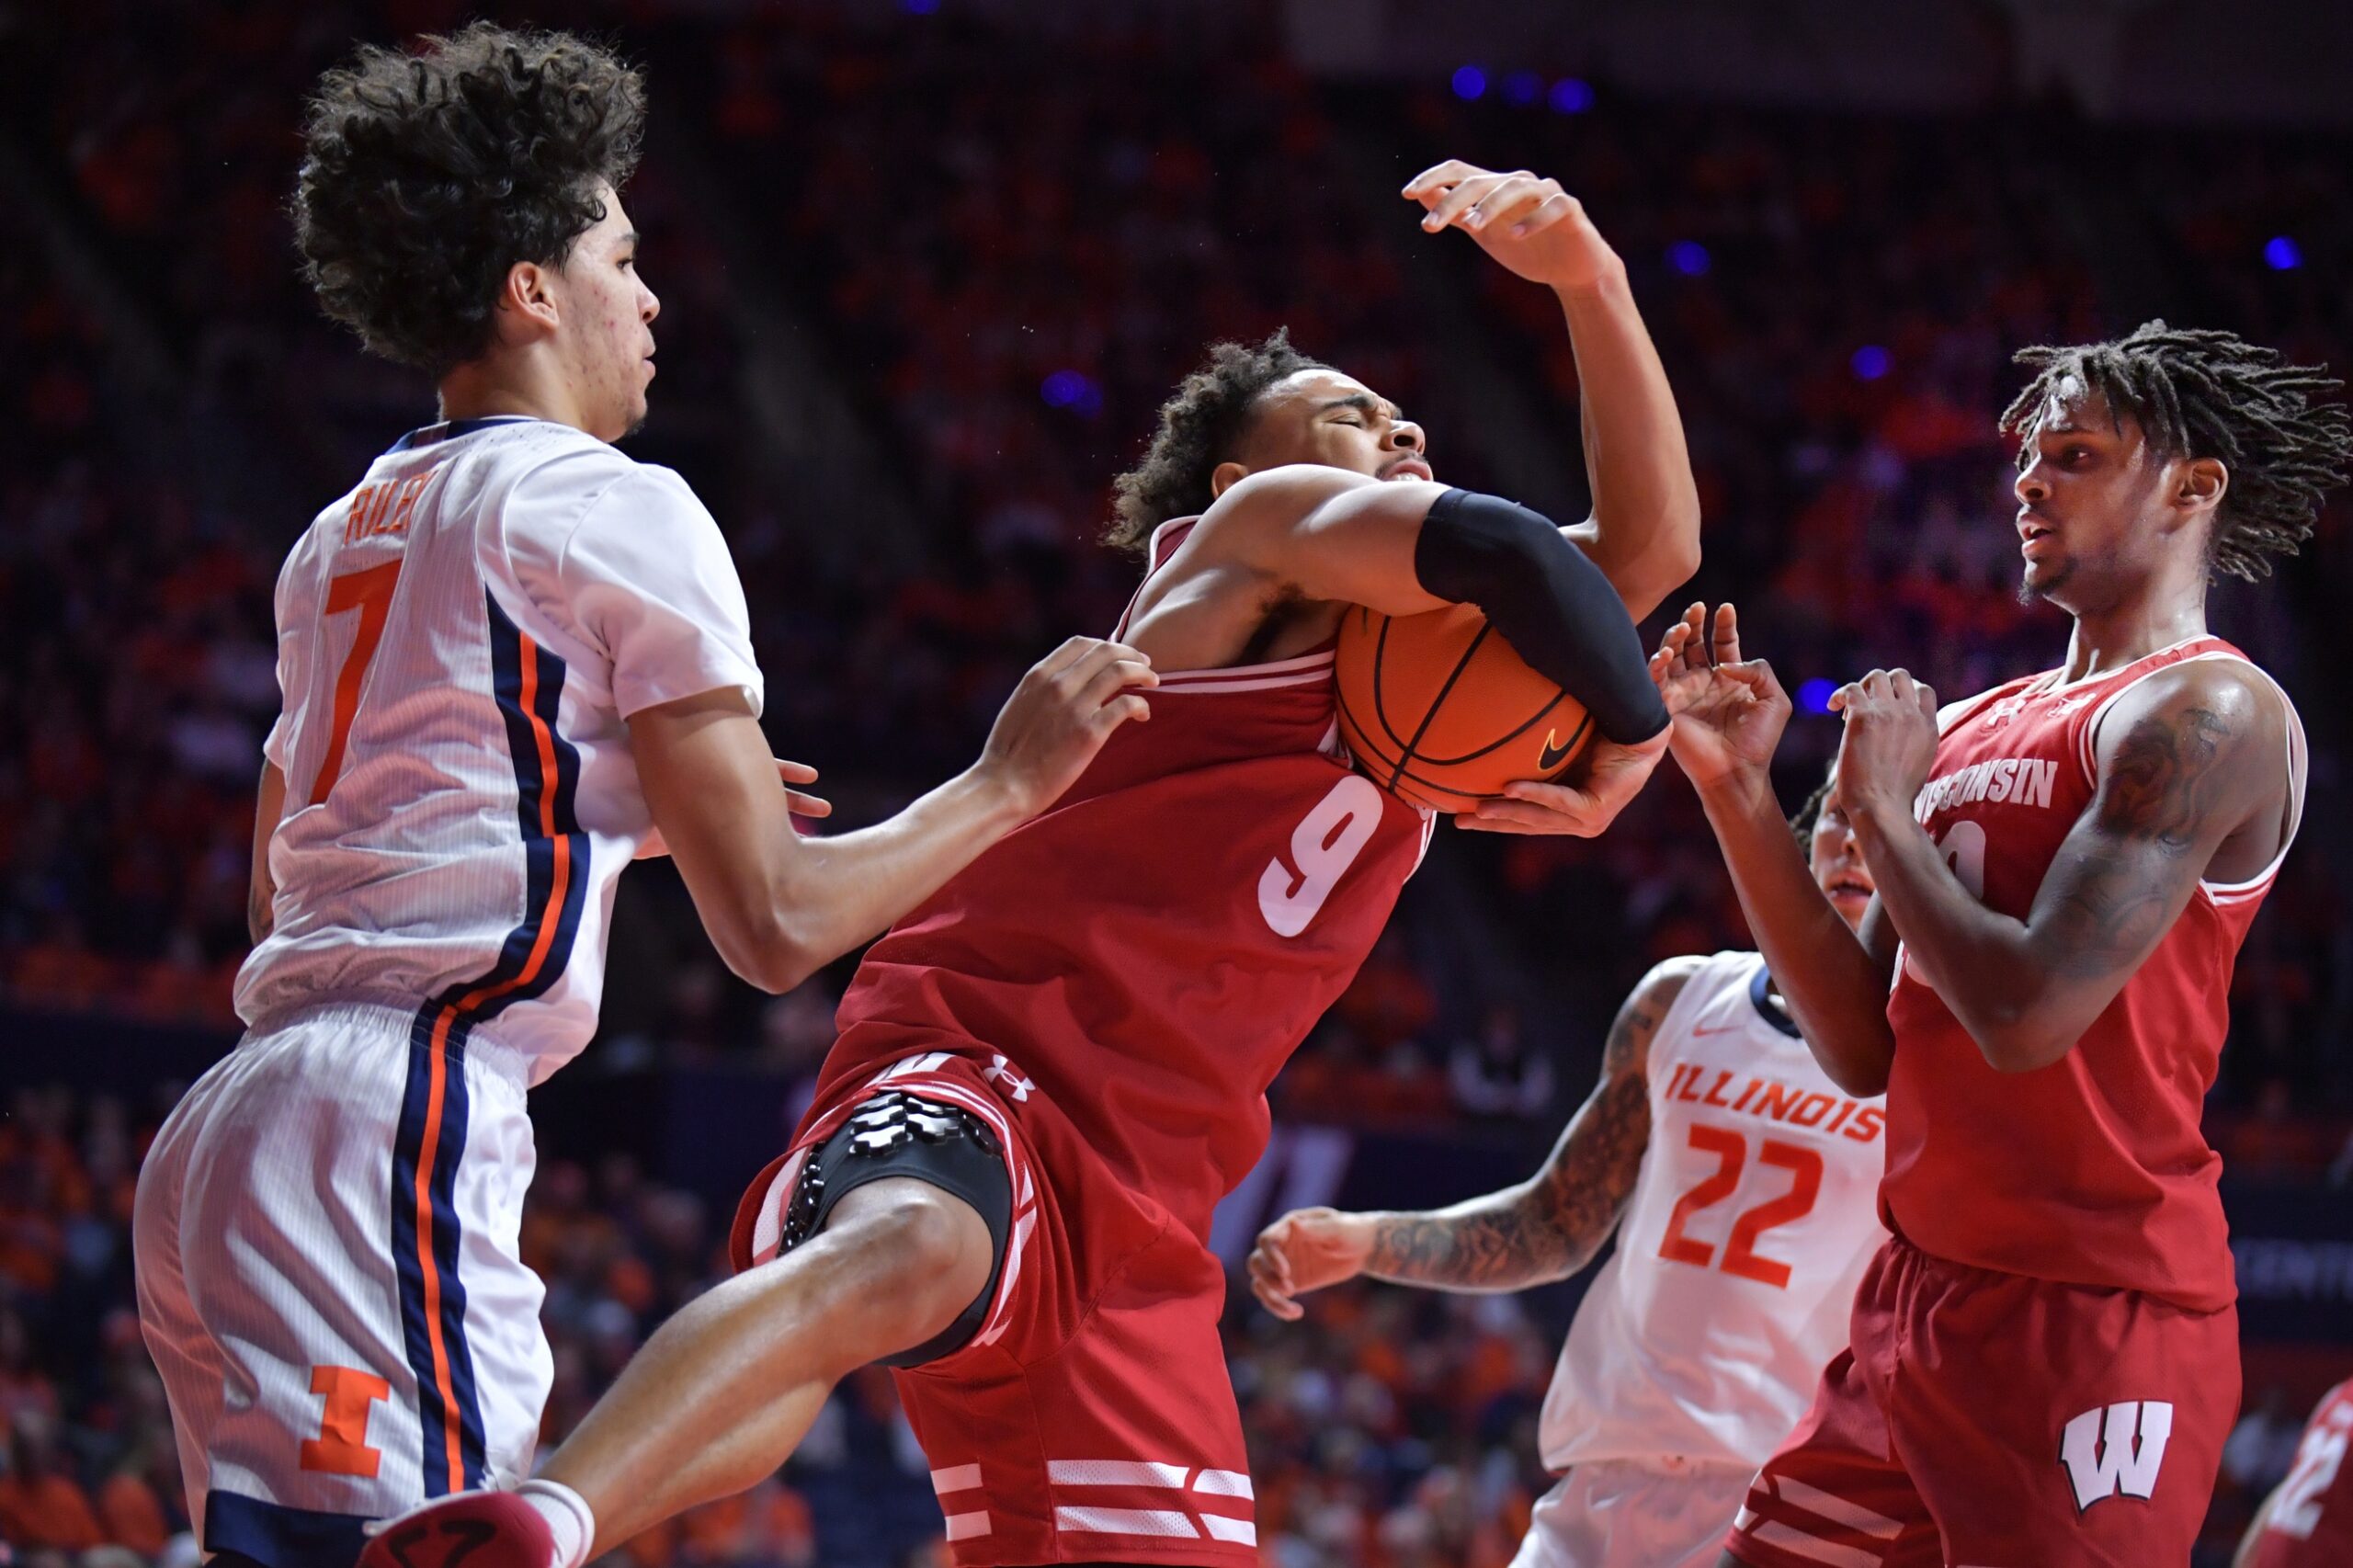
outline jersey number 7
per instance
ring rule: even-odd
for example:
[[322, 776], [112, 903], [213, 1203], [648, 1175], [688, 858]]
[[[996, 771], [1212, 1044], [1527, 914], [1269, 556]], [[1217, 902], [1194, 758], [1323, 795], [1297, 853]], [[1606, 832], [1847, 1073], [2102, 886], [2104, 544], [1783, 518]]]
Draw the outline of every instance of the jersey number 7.
[[353, 642], [338, 675], [334, 694], [329, 742], [307, 802], [312, 806], [323, 803], [338, 778], [361, 686], [381, 640], [402, 562], [398, 557], [380, 565], [331, 579], [324, 613], [328, 617], [358, 609], [359, 618]]

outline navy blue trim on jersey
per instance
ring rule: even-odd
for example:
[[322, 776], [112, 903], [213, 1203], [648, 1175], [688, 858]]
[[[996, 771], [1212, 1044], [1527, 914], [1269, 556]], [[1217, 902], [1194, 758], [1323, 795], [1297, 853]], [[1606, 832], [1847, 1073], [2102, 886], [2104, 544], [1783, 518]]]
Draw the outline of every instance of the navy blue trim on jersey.
[[1785, 1009], [1770, 996], [1770, 977], [1768, 969], [1760, 962], [1749, 985], [1749, 997], [1757, 1013], [1769, 1024], [1783, 1034], [1793, 1039], [1802, 1039], [1802, 1031]]
[[350, 1568], [367, 1543], [364, 1517], [296, 1508], [217, 1489], [209, 1490], [205, 1500], [203, 1548], [208, 1551], [234, 1553], [272, 1568]]
[[401, 437], [388, 451], [401, 452], [466, 436], [496, 426], [537, 421], [534, 416], [518, 415], [501, 415], [443, 422], [412, 430]]
[[[526, 859], [524, 917], [508, 932], [489, 971], [450, 986], [420, 1007], [412, 1026], [409, 1073], [393, 1159], [392, 1231], [407, 1355], [418, 1385], [425, 1490], [429, 1496], [482, 1484], [483, 1462], [483, 1422], [464, 1323], [466, 1297], [458, 1271], [462, 1234], [453, 1194], [466, 1137], [470, 1102], [464, 1074], [465, 1047], [472, 1028], [515, 1003], [541, 996], [563, 974], [576, 940], [591, 872], [589, 839], [576, 819], [581, 757], [557, 726], [567, 668], [562, 658], [528, 638], [486, 591], [485, 608], [495, 699], [506, 734], [517, 790], [517, 821]], [[432, 1150], [425, 1184], [430, 1242], [419, 1234], [418, 1176]], [[449, 1434], [457, 1431], [458, 1473], [452, 1474]]]

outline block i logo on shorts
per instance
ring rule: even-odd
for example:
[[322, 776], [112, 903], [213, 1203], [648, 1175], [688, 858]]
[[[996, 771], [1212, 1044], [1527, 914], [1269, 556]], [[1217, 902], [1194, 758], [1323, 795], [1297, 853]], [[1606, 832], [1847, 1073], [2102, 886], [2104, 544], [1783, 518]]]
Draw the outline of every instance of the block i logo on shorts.
[[2073, 1486], [2079, 1513], [2118, 1494], [2148, 1501], [2157, 1481], [2172, 1424], [2174, 1408], [2169, 1402], [2121, 1402], [2086, 1411], [2065, 1423], [2060, 1455]]

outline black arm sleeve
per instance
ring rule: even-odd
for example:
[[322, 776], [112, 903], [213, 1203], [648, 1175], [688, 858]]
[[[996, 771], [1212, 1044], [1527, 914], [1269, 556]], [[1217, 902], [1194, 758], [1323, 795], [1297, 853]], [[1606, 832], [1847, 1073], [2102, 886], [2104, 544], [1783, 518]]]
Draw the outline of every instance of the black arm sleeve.
[[1599, 734], [1620, 744], [1646, 741], [1666, 727], [1669, 718], [1649, 673], [1638, 634], [1620, 597], [1602, 573], [1542, 515], [1495, 496], [1453, 488], [1432, 504], [1415, 546], [1415, 572], [1422, 587], [1439, 598], [1475, 605], [1520, 657], [1588, 708]]

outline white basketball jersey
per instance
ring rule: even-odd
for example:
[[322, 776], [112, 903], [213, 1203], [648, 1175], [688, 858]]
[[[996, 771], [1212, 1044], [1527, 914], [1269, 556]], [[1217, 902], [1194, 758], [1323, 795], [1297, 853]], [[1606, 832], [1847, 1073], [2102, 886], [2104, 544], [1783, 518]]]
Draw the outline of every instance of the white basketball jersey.
[[1653, 1040], [1648, 1073], [1652, 1125], [1647, 1150], [1616, 1244], [1574, 1320], [1540, 1416], [1542, 1459], [1555, 1471], [1581, 1462], [1670, 1458], [1756, 1465], [1768, 1457], [1808, 1408], [1824, 1366], [1847, 1344], [1850, 1307], [1868, 1261], [1887, 1236], [1876, 1215], [1876, 1190], [1884, 1168], [1884, 1102], [1847, 1096], [1823, 1074], [1788, 1015], [1770, 998], [1761, 955], [1729, 951], [1706, 959], [1677, 995]]
[[595, 1026], [614, 883], [651, 828], [622, 722], [647, 706], [731, 686], [762, 702], [743, 590], [717, 525], [683, 481], [566, 425], [503, 416], [415, 431], [374, 462], [357, 489], [324, 510], [289, 554], [275, 592], [282, 712], [265, 750], [286, 778], [286, 809], [268, 846], [275, 926], [238, 975], [237, 1011], [256, 1028], [324, 1001], [373, 1000], [416, 1010], [418, 1040], [460, 1044], [475, 1033], [524, 1053], [536, 1084], [584, 1047]]

